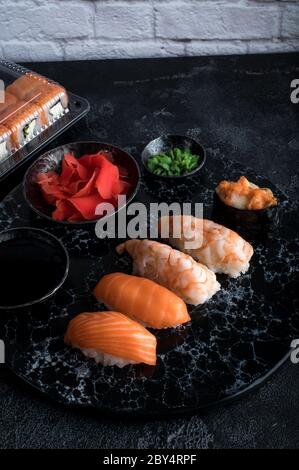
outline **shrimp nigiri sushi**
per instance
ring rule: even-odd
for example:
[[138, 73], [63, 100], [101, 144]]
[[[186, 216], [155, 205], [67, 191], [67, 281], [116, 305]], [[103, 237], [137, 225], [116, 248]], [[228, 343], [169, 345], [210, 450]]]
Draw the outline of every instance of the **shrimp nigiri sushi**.
[[102, 302], [109, 308], [120, 311], [136, 321], [140, 321], [147, 326], [159, 329], [173, 327], [190, 321], [190, 317], [186, 305], [182, 299], [169, 290], [150, 280], [143, 278], [121, 273], [114, 273], [103, 276], [95, 288], [93, 292], [98, 301]]
[[[197, 218], [189, 215], [181, 216], [162, 217], [159, 221], [160, 233], [169, 229], [169, 235], [168, 239], [171, 245], [190, 255], [196, 260], [204, 264], [215, 273], [224, 273], [234, 278], [238, 277], [241, 273], [245, 273], [249, 268], [249, 263], [253, 253], [253, 249], [251, 245], [235, 232], [210, 220]], [[191, 240], [199, 242], [197, 248], [186, 248], [186, 242]], [[180, 237], [176, 236], [180, 231]], [[174, 232], [178, 227], [178, 232]]]
[[101, 363], [105, 366], [114, 366], [123, 367], [128, 364], [144, 363], [151, 365], [156, 365], [156, 337], [148, 331], [141, 325], [118, 312], [110, 311], [105, 312], [83, 313], [80, 314], [70, 321], [64, 339], [66, 344], [81, 350], [86, 357], [93, 358], [97, 363]]
[[215, 274], [205, 266], [195, 261], [192, 257], [170, 247], [170, 246], [146, 239], [142, 240], [135, 239], [129, 240], [121, 244], [116, 248], [118, 253], [122, 255], [126, 250], [133, 259], [133, 265], [134, 273], [150, 279], [167, 288], [176, 294], [188, 304], [197, 305], [202, 304], [209, 300], [220, 288], [220, 284], [217, 282]]

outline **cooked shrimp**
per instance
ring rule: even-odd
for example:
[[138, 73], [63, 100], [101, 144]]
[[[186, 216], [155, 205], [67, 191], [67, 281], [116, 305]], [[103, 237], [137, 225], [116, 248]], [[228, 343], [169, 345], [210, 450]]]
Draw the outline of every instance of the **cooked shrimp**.
[[[245, 273], [248, 269], [250, 260], [253, 254], [253, 249], [251, 245], [235, 232], [210, 220], [205, 219], [201, 219], [186, 215], [184, 216], [162, 217], [159, 222], [160, 224], [160, 231], [165, 231], [169, 225], [169, 241], [171, 245], [190, 255], [196, 260], [204, 264], [215, 273], [224, 273], [234, 278], [238, 277], [241, 273]], [[186, 242], [191, 240], [195, 242], [198, 241], [198, 245], [194, 248], [186, 248]], [[180, 227], [180, 238], [173, 236], [173, 231], [178, 223]]]
[[123, 243], [117, 247], [118, 254], [127, 251], [133, 259], [134, 272], [143, 277], [150, 279], [167, 288], [183, 299], [186, 303], [194, 305], [202, 304], [209, 300], [220, 288], [220, 284], [217, 282], [215, 274], [205, 266], [193, 260], [192, 257], [174, 249], [167, 245], [145, 239], [146, 240], [130, 240]]

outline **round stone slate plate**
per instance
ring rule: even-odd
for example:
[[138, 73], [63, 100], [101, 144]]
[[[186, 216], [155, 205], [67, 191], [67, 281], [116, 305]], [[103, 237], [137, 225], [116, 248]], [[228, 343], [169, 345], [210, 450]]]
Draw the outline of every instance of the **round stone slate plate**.
[[103, 367], [84, 357], [80, 352], [64, 345], [63, 338], [69, 320], [82, 311], [97, 311], [99, 307], [91, 295], [92, 289], [103, 273], [116, 271], [131, 272], [131, 260], [127, 257], [118, 257], [114, 250], [117, 240], [100, 240], [96, 238], [93, 227], [69, 228], [41, 219], [28, 208], [24, 200], [21, 187], [17, 187], [1, 204], [0, 230], [14, 226], [28, 226], [41, 227], [59, 237], [68, 249], [70, 257], [70, 271], [66, 283], [51, 301], [17, 312], [0, 312], [0, 337], [6, 344], [6, 363], [18, 376], [45, 394], [63, 404], [95, 408], [102, 412], [138, 415], [157, 415], [193, 411], [238, 397], [260, 384], [289, 357], [291, 340], [299, 337], [299, 318], [296, 308], [299, 272], [297, 255], [298, 239], [298, 209], [278, 189], [262, 178], [211, 152], [202, 173], [173, 185], [145, 176], [137, 199], [148, 206], [150, 202], [204, 202], [204, 217], [209, 217], [212, 209], [213, 190], [220, 179], [226, 178], [235, 179], [242, 174], [261, 186], [269, 186], [278, 198], [280, 207], [280, 224], [276, 233], [262, 241], [254, 242], [254, 253], [249, 271], [235, 280], [223, 275], [217, 277], [223, 288], [206, 304], [190, 310], [192, 322], [177, 329], [154, 331], [158, 339], [158, 355], [157, 366], [133, 365], [120, 369], [116, 367]]

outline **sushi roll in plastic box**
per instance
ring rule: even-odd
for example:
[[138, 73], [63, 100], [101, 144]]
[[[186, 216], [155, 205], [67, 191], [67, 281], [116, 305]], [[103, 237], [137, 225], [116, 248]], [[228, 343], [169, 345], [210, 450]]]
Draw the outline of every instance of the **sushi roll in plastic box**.
[[1, 87], [0, 118], [0, 180], [7, 176], [39, 150], [85, 115], [89, 110], [89, 104], [87, 100], [69, 92], [61, 85], [51, 80], [14, 63], [4, 61], [0, 61], [0, 83]]

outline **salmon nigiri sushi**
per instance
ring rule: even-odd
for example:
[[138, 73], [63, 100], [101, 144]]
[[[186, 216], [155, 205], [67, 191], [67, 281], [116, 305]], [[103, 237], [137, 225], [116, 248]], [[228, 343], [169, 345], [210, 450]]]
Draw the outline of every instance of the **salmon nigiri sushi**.
[[118, 312], [112, 311], [104, 311], [106, 312], [82, 313], [70, 321], [64, 339], [66, 344], [81, 350], [84, 355], [95, 360], [97, 363], [101, 363], [105, 366], [114, 366], [123, 367], [130, 364], [144, 363], [150, 365], [156, 365], [156, 337], [148, 331], [141, 325]]
[[133, 239], [120, 244], [116, 249], [119, 254], [123, 254], [126, 250], [133, 259], [133, 268], [135, 273], [141, 276], [152, 280], [172, 291], [187, 303], [194, 305], [202, 304], [209, 300], [220, 288], [220, 284], [217, 282], [215, 274], [205, 266], [195, 261], [192, 257], [161, 243], [145, 239], [141, 240]]
[[97, 300], [104, 303], [108, 308], [112, 308], [120, 311], [136, 321], [140, 321], [147, 326], [158, 329], [174, 327], [190, 321], [190, 317], [186, 305], [182, 299], [169, 290], [150, 280], [143, 278], [118, 272], [103, 276], [94, 289], [93, 293]]

